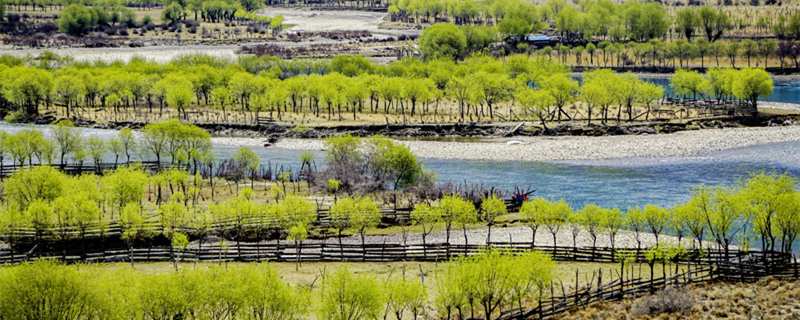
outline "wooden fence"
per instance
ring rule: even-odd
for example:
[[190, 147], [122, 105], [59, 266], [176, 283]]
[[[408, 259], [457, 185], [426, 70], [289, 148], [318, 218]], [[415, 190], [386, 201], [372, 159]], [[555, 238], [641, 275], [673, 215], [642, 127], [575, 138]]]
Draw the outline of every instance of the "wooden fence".
[[[619, 253], [626, 253], [637, 262], [646, 262], [645, 251], [634, 248], [619, 248], [613, 249], [606, 247], [531, 246], [530, 242], [493, 242], [489, 245], [436, 243], [422, 244], [375, 243], [359, 244], [340, 244], [335, 240], [317, 241], [301, 244], [299, 248], [290, 242], [263, 242], [259, 243], [226, 241], [224, 246], [217, 242], [195, 242], [191, 247], [181, 250], [167, 246], [158, 246], [145, 248], [137, 247], [130, 250], [118, 247], [105, 250], [90, 250], [82, 251], [73, 249], [68, 252], [46, 251], [35, 248], [27, 252], [12, 252], [8, 249], [0, 250], [0, 263], [13, 263], [44, 258], [51, 259], [62, 259], [69, 263], [82, 262], [115, 262], [132, 260], [153, 262], [177, 260], [186, 261], [258, 261], [293, 262], [299, 260], [305, 262], [337, 262], [344, 261], [367, 262], [428, 261], [446, 261], [459, 256], [481, 254], [489, 247], [514, 253], [522, 253], [535, 250], [549, 254], [555, 261], [613, 263], [618, 261], [615, 255]], [[702, 253], [698, 250], [688, 250], [687, 254], [672, 262], [699, 265], [705, 265], [727, 260], [723, 251], [716, 249], [703, 249]], [[728, 259], [749, 257], [755, 253], [732, 251]]]
[[728, 260], [719, 261], [694, 268], [689, 266], [687, 270], [666, 276], [649, 278], [638, 277], [636, 278], [619, 276], [611, 282], [603, 283], [600, 276], [595, 287], [593, 279], [582, 287], [578, 285], [576, 277], [575, 291], [567, 293], [561, 284], [561, 295], [555, 295], [556, 285], [550, 285], [550, 297], [540, 301], [536, 307], [526, 310], [516, 308], [503, 311], [497, 320], [528, 319], [549, 319], [559, 314], [578, 308], [585, 308], [590, 304], [602, 301], [615, 301], [642, 296], [671, 285], [682, 285], [720, 280], [745, 281], [755, 281], [767, 276], [774, 276], [797, 279], [798, 271], [798, 263], [790, 263], [789, 254], [753, 252]]
[[[324, 242], [303, 244], [299, 249], [292, 244], [276, 243], [238, 243], [222, 246], [215, 242], [183, 250], [167, 247], [104, 250], [100, 252], [86, 252], [79, 256], [75, 255], [42, 254], [35, 252], [11, 255], [6, 251], [0, 251], [0, 263], [6, 264], [38, 259], [62, 259], [68, 263], [85, 262], [109, 262], [202, 261], [274, 261], [291, 262], [299, 260], [305, 262], [328, 262], [351, 261], [378, 262], [405, 261], [444, 261], [458, 256], [481, 254], [486, 246], [470, 245], [452, 245], [444, 243], [421, 245], [385, 244], [369, 244], [365, 245], [329, 243]], [[707, 254], [696, 259], [677, 262], [684, 271], [660, 277], [642, 278], [640, 269], [639, 276], [634, 278], [636, 272], [618, 272], [615, 280], [603, 283], [602, 271], [581, 285], [576, 274], [574, 290], [568, 293], [561, 282], [561, 295], [556, 294], [557, 286], [551, 282], [549, 297], [539, 301], [534, 308], [514, 308], [502, 311], [498, 319], [504, 320], [519, 319], [550, 319], [556, 315], [601, 301], [614, 301], [641, 296], [670, 285], [679, 285], [717, 280], [755, 281], [766, 276], [773, 276], [785, 279], [797, 279], [800, 272], [800, 264], [793, 262], [788, 254], [769, 252], [735, 252], [733, 258], [722, 259], [723, 251], [710, 249]], [[612, 257], [610, 248], [582, 248], [537, 246], [533, 249], [551, 253], [556, 260], [608, 262], [603, 260]], [[530, 244], [493, 242], [490, 246], [516, 253], [531, 250]], [[643, 259], [643, 251], [630, 248], [617, 249], [635, 254], [638, 261]]]

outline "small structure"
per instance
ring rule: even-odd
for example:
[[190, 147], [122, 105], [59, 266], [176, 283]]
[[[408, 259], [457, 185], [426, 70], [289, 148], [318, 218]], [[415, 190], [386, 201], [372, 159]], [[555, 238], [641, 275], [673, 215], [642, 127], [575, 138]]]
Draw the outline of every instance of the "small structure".
[[543, 48], [547, 46], [551, 46], [555, 45], [555, 41], [549, 37], [545, 35], [541, 34], [530, 34], [525, 37], [523, 42], [528, 44], [532, 48]]

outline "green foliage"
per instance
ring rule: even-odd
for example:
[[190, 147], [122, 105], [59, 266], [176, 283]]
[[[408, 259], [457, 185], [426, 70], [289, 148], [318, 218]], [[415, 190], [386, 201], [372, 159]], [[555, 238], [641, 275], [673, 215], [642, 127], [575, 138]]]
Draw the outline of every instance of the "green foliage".
[[754, 108], [757, 106], [757, 101], [759, 97], [765, 97], [771, 94], [773, 90], [773, 81], [767, 72], [762, 69], [753, 69], [747, 68], [736, 72], [736, 75], [732, 83], [732, 93], [740, 99], [746, 101]]
[[326, 273], [323, 279], [321, 298], [321, 314], [323, 318], [334, 320], [344, 320], [377, 319], [382, 311], [385, 297], [377, 280], [373, 277], [366, 275], [357, 275], [352, 272], [349, 267], [345, 266], [331, 273]]
[[366, 184], [365, 192], [386, 188], [390, 184], [395, 189], [401, 189], [415, 184], [429, 176], [422, 168], [421, 164], [406, 146], [402, 144], [381, 136], [374, 136], [368, 139], [345, 135], [345, 136], [325, 138], [324, 145], [328, 152], [326, 156], [330, 178], [340, 181], [339, 187], [348, 190], [354, 190], [360, 184]]
[[148, 177], [146, 173], [139, 168], [133, 167], [120, 167], [113, 172], [104, 176], [103, 180], [103, 184], [106, 196], [109, 202], [120, 212], [125, 207], [131, 204], [139, 204], [143, 199], [145, 188], [148, 183]]
[[184, 9], [179, 2], [175, 2], [163, 8], [161, 19], [163, 23], [173, 24], [179, 21], [183, 18], [185, 14]]
[[64, 268], [53, 262], [40, 261], [9, 268], [4, 268], [0, 273], [0, 314], [3, 314], [4, 319], [18, 320], [29, 319], [81, 319], [85, 317], [94, 318], [103, 318], [99, 313], [99, 298], [92, 293], [92, 279], [80, 273], [74, 268]]
[[539, 252], [530, 252], [517, 256], [511, 255], [495, 250], [489, 250], [480, 255], [461, 257], [448, 264], [442, 272], [437, 284], [440, 295], [437, 299], [437, 305], [441, 313], [447, 314], [463, 308], [477, 306], [481, 308], [485, 319], [491, 319], [496, 310], [502, 307], [509, 307], [516, 302], [520, 307], [523, 303], [534, 301], [540, 297], [541, 289], [546, 288], [553, 277], [554, 264], [548, 256]]
[[52, 201], [66, 192], [65, 185], [66, 176], [55, 168], [48, 166], [38, 166], [27, 170], [22, 170], [15, 173], [6, 180], [4, 186], [5, 204], [17, 210], [22, 210], [34, 202], [39, 201], [48, 202]]
[[465, 51], [467, 47], [467, 37], [464, 32], [454, 24], [440, 23], [427, 28], [422, 32], [419, 42], [420, 50], [427, 59], [443, 58], [454, 59], [460, 57]]
[[64, 8], [56, 21], [59, 31], [72, 35], [78, 36], [84, 34], [90, 26], [98, 25], [98, 19], [96, 14], [93, 16], [91, 9], [79, 4], [73, 4]]

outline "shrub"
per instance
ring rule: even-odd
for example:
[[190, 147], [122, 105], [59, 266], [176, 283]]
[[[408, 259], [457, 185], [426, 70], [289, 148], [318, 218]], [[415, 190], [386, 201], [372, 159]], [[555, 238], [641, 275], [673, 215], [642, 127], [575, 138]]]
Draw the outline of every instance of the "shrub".
[[631, 309], [631, 313], [638, 316], [653, 315], [657, 315], [667, 313], [675, 313], [688, 314], [697, 301], [696, 297], [689, 292], [684, 288], [670, 286], [652, 296], [643, 298], [635, 302]]
[[25, 112], [22, 110], [17, 110], [19, 111], [15, 111], [8, 114], [4, 117], [4, 121], [8, 122], [9, 123], [20, 123], [25, 121], [27, 117], [26, 116]]

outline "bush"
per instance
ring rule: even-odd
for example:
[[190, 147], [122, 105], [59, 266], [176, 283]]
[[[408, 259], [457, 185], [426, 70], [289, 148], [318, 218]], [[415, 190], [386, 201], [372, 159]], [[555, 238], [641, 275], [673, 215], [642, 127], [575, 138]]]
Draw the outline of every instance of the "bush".
[[8, 122], [9, 123], [21, 123], [26, 121], [27, 117], [24, 111], [22, 110], [17, 110], [19, 111], [15, 111], [8, 114], [4, 117], [4, 121]]
[[643, 298], [635, 302], [631, 309], [631, 313], [638, 316], [653, 315], [653, 316], [668, 313], [680, 313], [684, 315], [688, 314], [697, 301], [696, 297], [690, 293], [684, 288], [670, 286], [652, 296]]

